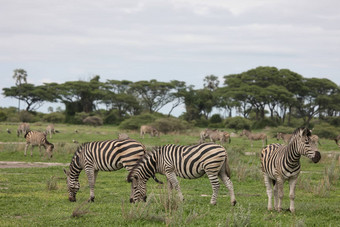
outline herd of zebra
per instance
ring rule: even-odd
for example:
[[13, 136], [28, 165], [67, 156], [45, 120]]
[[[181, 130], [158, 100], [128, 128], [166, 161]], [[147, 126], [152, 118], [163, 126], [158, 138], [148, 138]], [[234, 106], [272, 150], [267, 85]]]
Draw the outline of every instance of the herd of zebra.
[[[128, 172], [127, 180], [131, 185], [130, 202], [146, 201], [147, 195], [146, 183], [151, 177], [158, 183], [163, 184], [156, 177], [156, 172], [166, 176], [169, 192], [173, 189], [177, 190], [180, 199], [184, 200], [177, 177], [188, 179], [196, 179], [206, 174], [211, 184], [213, 192], [210, 203], [215, 205], [220, 186], [219, 178], [229, 191], [231, 205], [235, 205], [236, 201], [233, 184], [230, 178], [230, 169], [226, 149], [220, 144], [215, 143], [215, 141], [225, 142], [231, 136], [225, 132], [204, 130], [200, 136], [200, 142], [194, 145], [187, 146], [170, 144], [153, 148], [152, 151], [147, 151], [142, 143], [128, 137], [112, 140], [89, 142], [79, 145], [72, 159], [68, 170], [64, 169], [67, 179], [67, 185], [69, 201], [76, 202], [76, 195], [80, 187], [79, 180], [80, 171], [84, 170], [88, 180], [90, 191], [89, 201], [95, 201], [94, 188], [98, 171], [113, 171], [125, 168]], [[300, 171], [300, 157], [305, 156], [316, 163], [322, 158], [309, 128], [297, 128], [291, 135], [285, 144], [271, 144], [263, 147], [261, 154], [261, 165], [268, 198], [268, 210], [272, 209], [272, 199], [274, 191], [274, 208], [278, 211], [282, 210], [283, 186], [284, 181], [289, 181], [290, 212], [294, 212], [295, 185]], [[51, 154], [54, 146], [46, 140], [46, 133], [27, 130], [25, 136], [27, 144], [43, 145]], [[261, 140], [266, 141], [267, 137], [263, 135], [253, 135], [245, 130], [241, 133], [251, 140]], [[203, 141], [209, 137], [211, 142]], [[26, 144], [25, 153], [27, 149]]]

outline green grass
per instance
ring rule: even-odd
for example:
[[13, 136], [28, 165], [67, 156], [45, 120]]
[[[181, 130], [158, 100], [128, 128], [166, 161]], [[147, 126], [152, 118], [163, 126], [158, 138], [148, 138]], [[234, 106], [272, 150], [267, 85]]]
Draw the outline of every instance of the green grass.
[[[168, 207], [167, 191], [164, 185], [158, 185], [152, 180], [148, 181], [148, 203], [129, 204], [130, 186], [126, 181], [127, 171], [123, 169], [115, 172], [99, 172], [95, 189], [95, 203], [84, 203], [89, 197], [89, 189], [84, 171], [80, 176], [80, 190], [77, 195], [77, 203], [69, 203], [66, 185], [66, 179], [61, 167], [35, 168], [16, 168], [0, 169], [0, 226], [107, 226], [222, 226], [337, 226], [340, 219], [340, 202], [338, 148], [332, 140], [321, 140], [320, 150], [322, 154], [321, 162], [317, 164], [312, 163], [305, 157], [301, 158], [302, 170], [296, 190], [295, 208], [296, 213], [267, 211], [267, 196], [260, 169], [260, 162], [259, 155], [262, 144], [259, 140], [255, 142], [252, 149], [248, 140], [241, 138], [232, 138], [231, 144], [226, 144], [228, 154], [230, 158], [230, 164], [237, 203], [235, 207], [230, 206], [229, 193], [225, 187], [221, 185], [216, 207], [209, 204], [212, 191], [208, 178], [204, 177], [194, 180], [179, 179], [182, 191], [185, 199], [183, 203], [178, 203], [175, 198], [171, 200], [174, 207]], [[82, 142], [117, 138], [119, 130], [115, 127], [106, 126], [97, 128], [84, 126], [66, 125], [59, 124], [55, 126], [61, 133], [55, 134], [50, 141], [56, 145], [54, 156], [51, 160], [40, 156], [37, 148], [34, 149], [33, 157], [24, 157], [23, 152], [24, 145], [10, 144], [0, 144], [0, 161], [53, 162], [69, 163], [77, 145], [72, 143], [72, 138]], [[199, 129], [182, 134], [161, 135], [160, 139], [147, 136], [141, 140], [137, 131], [125, 131], [133, 138], [141, 141], [149, 147], [171, 143], [190, 144], [198, 141]], [[15, 133], [7, 134], [6, 128], [11, 127], [16, 130], [16, 125], [0, 124], [0, 142], [24, 142], [23, 138], [18, 138]], [[288, 185], [286, 182], [283, 209], [289, 208]], [[327, 177], [331, 178], [330, 186], [322, 188]], [[31, 126], [32, 129], [44, 128], [44, 124]], [[166, 183], [165, 176], [158, 175], [159, 179]], [[255, 152], [255, 155], [245, 155], [246, 152]], [[277, 142], [276, 139], [270, 138], [269, 143]], [[73, 132], [76, 128], [80, 133]]]

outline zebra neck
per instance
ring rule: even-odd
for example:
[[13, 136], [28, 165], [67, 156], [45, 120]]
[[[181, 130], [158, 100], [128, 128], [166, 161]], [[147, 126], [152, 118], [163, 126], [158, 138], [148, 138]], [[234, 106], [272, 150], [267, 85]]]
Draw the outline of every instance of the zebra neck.
[[300, 161], [301, 153], [300, 149], [301, 149], [298, 145], [297, 141], [295, 141], [291, 143], [286, 147], [287, 151], [285, 153], [286, 158], [289, 162], [289, 165], [292, 167], [299, 167], [300, 165]]

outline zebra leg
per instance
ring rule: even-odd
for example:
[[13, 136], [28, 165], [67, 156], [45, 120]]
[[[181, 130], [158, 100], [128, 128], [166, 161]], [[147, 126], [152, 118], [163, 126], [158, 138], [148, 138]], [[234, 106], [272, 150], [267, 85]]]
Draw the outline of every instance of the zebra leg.
[[94, 202], [95, 197], [94, 192], [95, 179], [98, 172], [96, 170], [95, 172], [92, 166], [91, 167], [85, 168], [85, 172], [88, 178], [88, 180], [90, 191], [90, 197], [88, 201], [89, 202]]
[[274, 184], [274, 209], [277, 210], [278, 206], [278, 185], [277, 184], [273, 182]]
[[268, 199], [268, 207], [267, 205], [268, 210], [272, 210], [272, 197], [273, 193], [272, 186], [272, 181], [267, 174], [264, 173], [264, 180], [266, 188]]
[[295, 188], [297, 181], [297, 177], [293, 177], [295, 178], [290, 178], [289, 181], [289, 186], [290, 194], [289, 192], [290, 204], [290, 210], [293, 214], [295, 211], [294, 201], [295, 197]]
[[277, 178], [276, 185], [277, 183], [278, 195], [278, 204], [277, 211], [280, 212], [281, 212], [282, 204], [283, 197], [284, 195], [283, 186], [284, 180], [280, 178]]
[[28, 155], [27, 154], [27, 149], [29, 145], [29, 143], [26, 143], [24, 152], [24, 156]]
[[220, 186], [219, 181], [217, 175], [209, 174], [207, 173], [209, 179], [212, 187], [213, 193], [211, 199], [210, 204], [215, 205], [216, 205], [216, 201], [217, 199], [218, 193]]
[[[169, 184], [168, 182], [168, 187], [171, 186], [171, 188], [175, 188], [177, 191], [181, 202], [182, 201], [184, 200], [184, 198], [180, 188], [179, 183], [177, 179], [176, 174], [173, 172], [171, 172], [166, 174], [167, 180], [167, 181], [171, 183]], [[170, 191], [169, 192], [170, 194]]]
[[31, 158], [33, 154], [33, 152], [34, 146], [32, 144], [31, 146]]
[[234, 193], [233, 184], [232, 182], [225, 172], [220, 172], [219, 176], [222, 181], [228, 189], [230, 194], [231, 204], [234, 206], [236, 203], [236, 201]]

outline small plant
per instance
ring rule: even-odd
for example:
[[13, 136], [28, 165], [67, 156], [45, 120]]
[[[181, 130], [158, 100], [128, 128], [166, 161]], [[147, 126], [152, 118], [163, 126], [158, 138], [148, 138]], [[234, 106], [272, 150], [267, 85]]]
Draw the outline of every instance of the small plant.
[[251, 218], [250, 205], [249, 205], [247, 210], [240, 205], [239, 205], [232, 209], [232, 213], [227, 216], [226, 225], [227, 226], [236, 226], [234, 227], [242, 226], [242, 227], [251, 225]]
[[47, 181], [47, 190], [51, 191], [52, 190], [57, 190], [58, 188], [57, 182], [57, 178], [55, 176], [51, 176]]
[[90, 213], [89, 208], [91, 203], [87, 202], [89, 201], [85, 201], [83, 202], [73, 210], [71, 217], [76, 218], [78, 218], [84, 216], [86, 214]]

